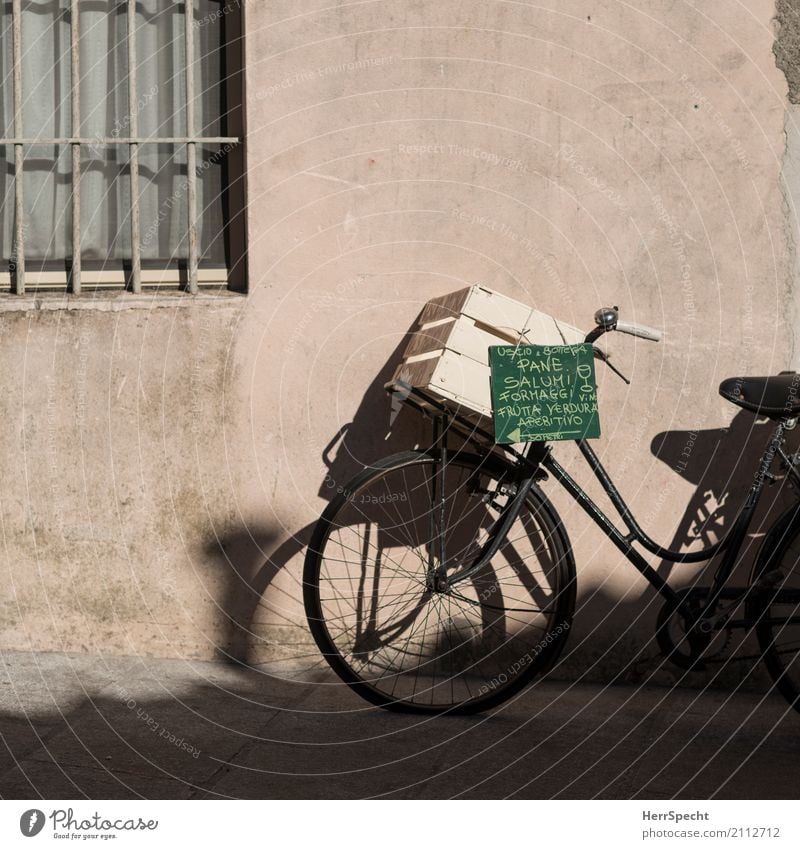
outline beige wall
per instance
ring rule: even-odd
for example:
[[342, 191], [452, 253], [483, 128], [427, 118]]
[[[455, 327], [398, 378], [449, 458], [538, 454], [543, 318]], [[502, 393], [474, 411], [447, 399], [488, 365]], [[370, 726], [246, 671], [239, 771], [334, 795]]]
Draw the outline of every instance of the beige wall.
[[[769, 373], [789, 366], [794, 342], [786, 313], [793, 300], [787, 214], [781, 183], [787, 84], [773, 57], [772, 3], [560, 3], [380, 0], [334, 6], [327, 0], [246, 2], [250, 294], [243, 300], [120, 310], [4, 312], [2, 320], [7, 431], [2, 507], [6, 566], [0, 646], [210, 656], [220, 643], [254, 660], [296, 655], [306, 638], [299, 598], [303, 542], [330, 489], [365, 462], [424, 438], [424, 429], [408, 415], [388, 441], [389, 403], [379, 390], [404, 334], [427, 299], [477, 282], [589, 329], [596, 307], [619, 303], [623, 317], [665, 328], [666, 342], [657, 346], [623, 337], [608, 340], [615, 362], [633, 381], [629, 389], [612, 375], [600, 375], [602, 439], [595, 445], [648, 530], [669, 542], [698, 488], [710, 431], [728, 426], [736, 412], [716, 395], [719, 380], [736, 373]], [[582, 615], [573, 636], [576, 663], [607, 677], [647, 638], [658, 606], [642, 581], [571, 504], [557, 498], [578, 555]], [[699, 489], [719, 496], [752, 421], [738, 416], [729, 448]], [[650, 453], [651, 438], [668, 430], [674, 465], [688, 448], [693, 461], [682, 476]], [[569, 446], [562, 447], [564, 462], [588, 483]], [[632, 634], [618, 636], [640, 611], [639, 598], [648, 603]], [[326, 449], [341, 427], [352, 422], [345, 439]], [[230, 617], [250, 627], [250, 638], [230, 626]]]

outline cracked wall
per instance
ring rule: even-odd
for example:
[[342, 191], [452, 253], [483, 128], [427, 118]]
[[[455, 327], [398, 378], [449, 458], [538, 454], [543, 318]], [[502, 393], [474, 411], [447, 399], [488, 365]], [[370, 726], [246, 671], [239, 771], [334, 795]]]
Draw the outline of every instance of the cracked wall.
[[796, 0], [777, 0], [775, 18], [775, 36], [774, 51], [777, 67], [784, 73], [788, 88], [785, 121], [786, 144], [783, 160], [782, 183], [787, 234], [790, 250], [790, 276], [788, 310], [792, 339], [791, 367], [800, 370], [800, 353], [797, 342], [798, 327], [800, 322], [800, 287], [796, 284], [800, 276], [800, 257], [798, 251], [800, 196], [800, 32], [800, 2]]
[[796, 0], [777, 0], [775, 11], [776, 36], [774, 47], [777, 67], [785, 74], [787, 80], [789, 101], [793, 104], [800, 104], [800, 2]]

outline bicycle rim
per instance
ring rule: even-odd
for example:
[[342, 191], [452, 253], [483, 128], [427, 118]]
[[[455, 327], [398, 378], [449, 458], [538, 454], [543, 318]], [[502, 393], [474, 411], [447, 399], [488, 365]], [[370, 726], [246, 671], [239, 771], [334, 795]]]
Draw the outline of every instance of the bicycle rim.
[[[444, 592], [431, 591], [427, 577], [432, 559], [439, 562], [441, 505], [431, 499], [432, 476], [442, 473], [437, 454], [411, 452], [390, 458], [357, 476], [324, 511], [307, 553], [304, 583], [306, 610], [313, 635], [333, 670], [365, 699], [386, 707], [424, 712], [475, 712], [504, 701], [555, 660], [568, 634], [574, 602], [574, 567], [568, 542], [551, 506], [535, 488], [492, 563], [478, 574]], [[445, 468], [444, 527], [448, 571], [473, 562], [504, 500], [498, 489], [511, 475], [510, 468], [492, 459], [456, 454]]]

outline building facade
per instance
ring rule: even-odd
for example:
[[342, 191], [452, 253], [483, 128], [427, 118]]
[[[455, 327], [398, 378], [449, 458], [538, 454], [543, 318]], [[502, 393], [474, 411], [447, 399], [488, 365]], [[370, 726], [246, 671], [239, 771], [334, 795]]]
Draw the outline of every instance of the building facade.
[[[426, 440], [427, 424], [406, 411], [394, 420], [384, 389], [411, 325], [426, 300], [478, 282], [587, 330], [598, 307], [616, 303], [624, 317], [664, 329], [662, 344], [609, 338], [613, 361], [633, 383], [600, 369], [601, 456], [646, 529], [660, 541], [689, 546], [726, 528], [748, 481], [737, 460], [762, 446], [767, 431], [717, 396], [718, 382], [735, 374], [768, 374], [796, 365], [796, 195], [799, 185], [793, 75], [797, 4], [752, 0], [739, 4], [374, 0], [359, 3], [197, 1], [188, 18], [184, 5], [143, 0], [101, 13], [70, 4], [15, 2], [3, 22], [3, 282], [0, 316], [6, 437], [1, 447], [3, 552], [0, 645], [5, 648], [236, 659], [301, 666], [313, 656], [301, 604], [301, 567], [311, 527], [336, 488], [365, 463]], [[580, 601], [569, 662], [600, 677], [611, 677], [649, 641], [660, 602], [575, 506], [553, 493], [576, 550]], [[557, 448], [568, 468], [599, 497], [577, 455], [567, 444]], [[697, 568], [662, 566], [680, 584], [693, 579]]]

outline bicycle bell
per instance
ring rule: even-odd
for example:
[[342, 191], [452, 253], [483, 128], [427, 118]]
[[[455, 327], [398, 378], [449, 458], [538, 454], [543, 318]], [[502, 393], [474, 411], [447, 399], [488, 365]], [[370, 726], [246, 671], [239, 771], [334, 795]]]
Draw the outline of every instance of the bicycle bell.
[[618, 318], [618, 307], [615, 306], [610, 308], [605, 307], [598, 310], [595, 314], [594, 318], [597, 325], [605, 330], [613, 330], [616, 326]]

